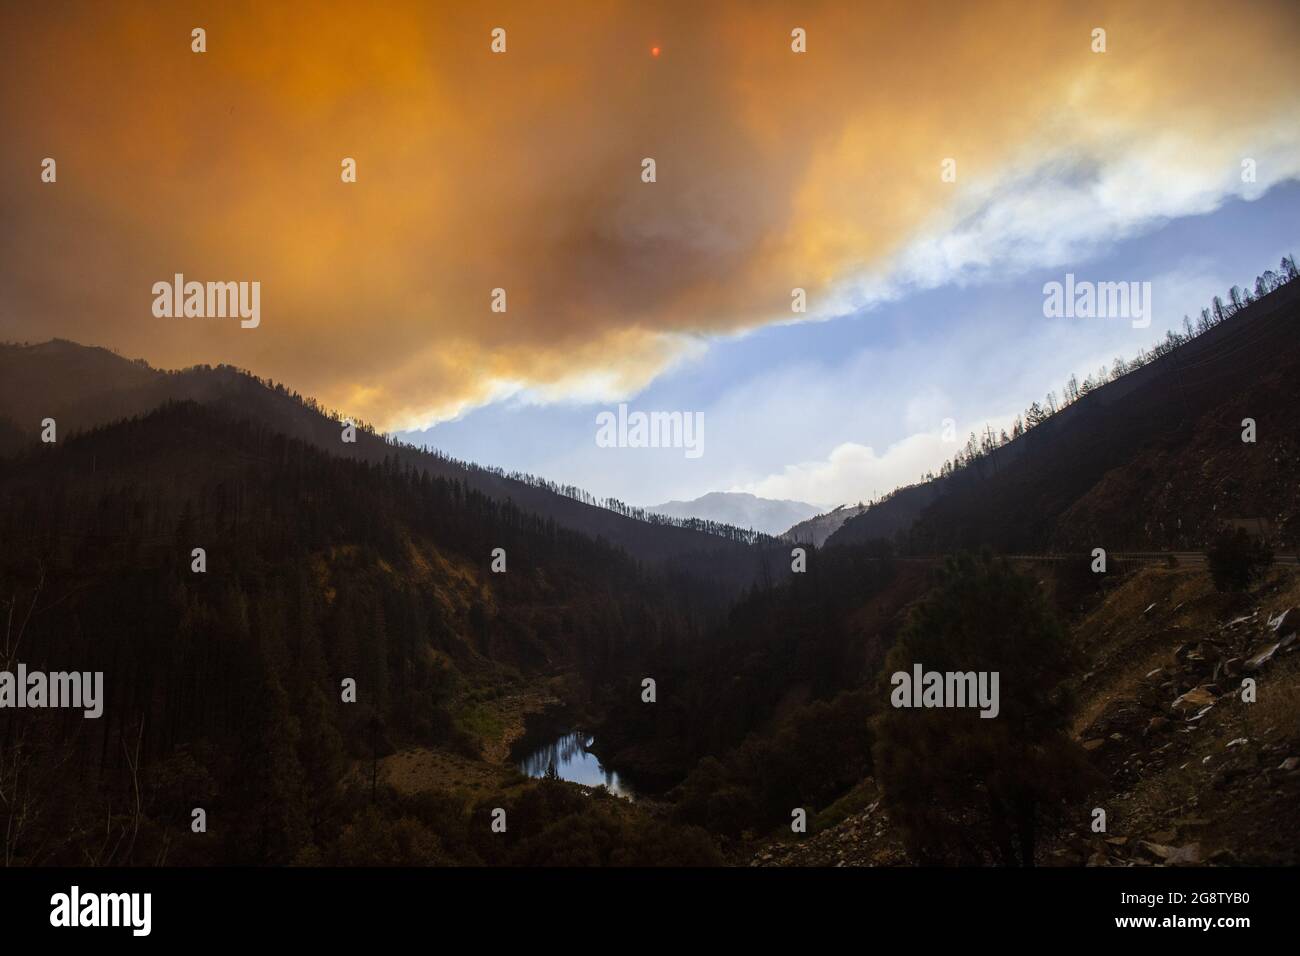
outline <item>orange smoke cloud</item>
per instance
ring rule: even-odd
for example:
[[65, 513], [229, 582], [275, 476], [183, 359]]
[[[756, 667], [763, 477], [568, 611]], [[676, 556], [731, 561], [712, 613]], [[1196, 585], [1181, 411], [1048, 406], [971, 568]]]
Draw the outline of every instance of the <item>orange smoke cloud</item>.
[[[1166, 3], [1081, 5], [1077, 2], [961, 5], [948, 2], [643, 4], [631, 3], [516, 4], [481, 10], [465, 4], [90, 4], [0, 12], [9, 82], [0, 91], [6, 141], [0, 156], [0, 334], [15, 339], [75, 338], [168, 366], [227, 361], [289, 383], [331, 405], [391, 427], [413, 426], [526, 386], [548, 396], [627, 393], [645, 384], [701, 337], [790, 318], [790, 289], [805, 287], [811, 302], [843, 276], [879, 267], [922, 231], [941, 228], [964, 192], [1049, 149], [1095, 163], [1173, 130], [1235, 176], [1235, 148], [1295, 123], [1297, 19], [1293, 4]], [[250, 331], [224, 320], [154, 318], [150, 286], [178, 272], [198, 281], [261, 281], [262, 323]], [[939, 181], [943, 158], [957, 158], [959, 182]], [[1089, 50], [1093, 27], [1107, 29], [1108, 53]], [[42, 158], [57, 159], [57, 183], [40, 182]], [[192, 28], [206, 29], [207, 53], [191, 53]], [[791, 52], [792, 28], [807, 30], [807, 53]], [[343, 158], [357, 160], [357, 183], [340, 181]], [[506, 289], [508, 312], [491, 312], [492, 289]], [[657, 182], [641, 182], [642, 158], [655, 158]], [[491, 52], [493, 28], [506, 29], [506, 53]], [[1248, 54], [1249, 69], [1221, 71]]]

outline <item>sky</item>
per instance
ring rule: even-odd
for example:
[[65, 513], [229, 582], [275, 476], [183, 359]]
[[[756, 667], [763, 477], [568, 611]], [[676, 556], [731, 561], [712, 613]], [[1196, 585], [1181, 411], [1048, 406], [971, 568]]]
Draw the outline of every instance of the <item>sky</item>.
[[[957, 450], [941, 433], [1001, 425], [1068, 378], [1149, 346], [1234, 283], [1245, 285], [1300, 245], [1300, 9], [1294, 2], [996, 3], [604, 3], [221, 4], [59, 3], [0, 7], [0, 339], [36, 342], [59, 336], [171, 367], [224, 362], [246, 368], [416, 443], [644, 505], [731, 489], [834, 507], [913, 481]], [[1153, 313], [1146, 329], [1121, 318], [1046, 318], [1043, 285], [1069, 275], [1096, 282], [1151, 282]], [[153, 285], [179, 273], [188, 280], [260, 282], [260, 321], [155, 316]], [[617, 407], [703, 415], [703, 451], [598, 446], [597, 415]], [[806, 291], [806, 312], [791, 312], [794, 288]], [[493, 311], [493, 289], [505, 290], [506, 311]], [[355, 183], [340, 175], [345, 159], [355, 160]]]

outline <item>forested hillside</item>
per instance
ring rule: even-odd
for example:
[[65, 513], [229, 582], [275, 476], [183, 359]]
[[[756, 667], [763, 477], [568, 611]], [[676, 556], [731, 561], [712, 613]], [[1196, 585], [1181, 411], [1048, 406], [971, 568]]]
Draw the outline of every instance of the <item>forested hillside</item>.
[[[961, 548], [989, 547], [1006, 553], [1086, 552], [1097, 546], [1113, 550], [1202, 550], [1225, 519], [1265, 518], [1274, 526], [1280, 542], [1293, 547], [1300, 539], [1300, 440], [1295, 425], [1300, 409], [1300, 281], [1284, 281], [1270, 273], [1257, 298], [1234, 294], [1234, 307], [1217, 301], [1191, 335], [1172, 338], [1141, 362], [1119, 364], [1110, 382], [1089, 381], [1076, 387], [1070, 403], [1047, 416], [1035, 401], [1024, 427], [1004, 442], [974, 440], [938, 478], [900, 490], [849, 521], [829, 540], [832, 544], [888, 538], [910, 554], [938, 554]], [[1247, 419], [1254, 421], [1253, 441], [1243, 441]]]
[[[340, 440], [346, 417], [285, 387], [229, 366], [200, 366], [178, 371], [155, 370], [142, 361], [129, 361], [104, 349], [56, 340], [36, 345], [0, 344], [0, 455], [16, 453], [37, 440], [43, 420], [53, 418], [62, 437], [151, 411], [166, 401], [191, 401], [220, 410], [236, 420], [247, 419], [342, 457], [377, 463], [391, 457], [439, 477], [454, 479], [487, 496], [555, 520], [559, 525], [607, 540], [637, 558], [652, 561], [677, 560], [699, 573], [725, 577], [727, 586], [740, 587], [752, 581], [758, 566], [745, 557], [755, 536], [749, 531], [714, 522], [673, 521], [665, 517], [638, 513], [614, 500], [599, 505], [593, 495], [527, 475], [512, 475], [392, 441], [358, 422], [353, 443]], [[733, 559], [721, 564], [696, 554], [702, 552], [729, 551]]]
[[[104, 717], [91, 721], [65, 711], [4, 710], [0, 787], [10, 819], [4, 846], [10, 862], [139, 862], [154, 859], [175, 834], [185, 832], [194, 805], [223, 820], [219, 838], [204, 844], [204, 858], [280, 863], [332, 836], [327, 816], [354, 762], [370, 760], [406, 743], [477, 755], [473, 701], [541, 675], [573, 670], [595, 685], [621, 670], [631, 643], [688, 641], [720, 605], [717, 595], [693, 581], [644, 568], [618, 550], [390, 457], [379, 464], [335, 458], [293, 438], [191, 403], [180, 403], [0, 462], [0, 588], [7, 625], [4, 665], [105, 673]], [[118, 822], [127, 813], [126, 841], [100, 847], [105, 819]], [[507, 573], [491, 573], [492, 551], [503, 548]], [[355, 703], [344, 702], [343, 680], [355, 680]], [[195, 571], [193, 549], [203, 548], [206, 570]]]

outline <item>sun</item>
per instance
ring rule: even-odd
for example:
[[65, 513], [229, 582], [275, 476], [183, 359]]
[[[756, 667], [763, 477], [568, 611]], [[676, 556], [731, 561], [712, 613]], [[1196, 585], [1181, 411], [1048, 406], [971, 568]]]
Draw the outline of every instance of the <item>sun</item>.
[[653, 57], [658, 57], [661, 51], [659, 46], [653, 46], [650, 51]]

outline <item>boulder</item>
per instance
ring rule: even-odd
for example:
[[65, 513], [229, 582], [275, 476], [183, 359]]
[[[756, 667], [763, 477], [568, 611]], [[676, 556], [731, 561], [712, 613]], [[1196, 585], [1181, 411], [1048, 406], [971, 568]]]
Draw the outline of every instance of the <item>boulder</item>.
[[1262, 669], [1273, 657], [1279, 648], [1281, 643], [1274, 643], [1266, 647], [1258, 653], [1244, 662], [1243, 669], [1248, 672], [1253, 673]]
[[1198, 686], [1181, 695], [1172, 703], [1171, 708], [1175, 714], [1184, 715], [1193, 710], [1212, 705], [1216, 702], [1216, 697], [1204, 686]]
[[1142, 845], [1155, 857], [1168, 865], [1194, 865], [1201, 862], [1200, 846], [1198, 842], [1179, 847], [1144, 841]]

